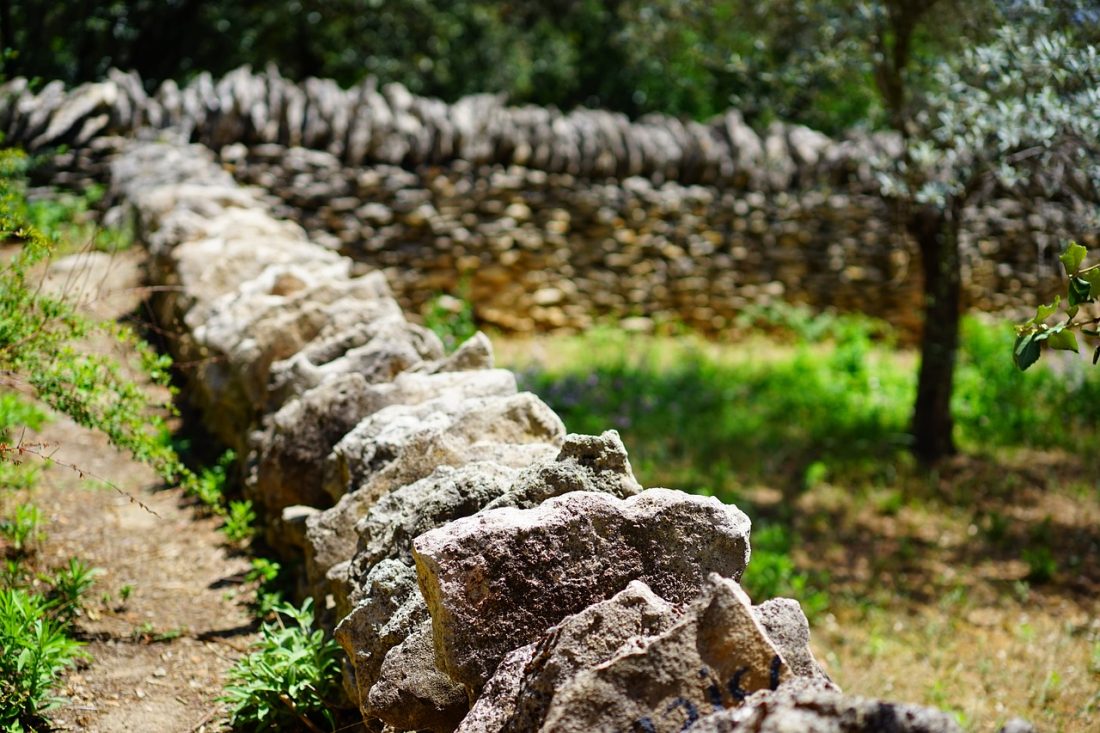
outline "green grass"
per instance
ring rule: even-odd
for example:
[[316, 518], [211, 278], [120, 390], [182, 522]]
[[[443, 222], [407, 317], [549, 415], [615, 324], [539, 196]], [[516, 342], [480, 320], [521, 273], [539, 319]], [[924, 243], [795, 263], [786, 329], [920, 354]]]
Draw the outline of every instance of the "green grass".
[[[915, 355], [892, 347], [881, 326], [830, 316], [828, 329], [810, 329], [820, 337], [785, 343], [757, 338], [718, 349], [692, 337], [645, 337], [604, 329], [575, 337], [564, 348], [571, 358], [552, 365], [522, 364], [521, 380], [560, 414], [571, 431], [592, 433], [614, 426], [623, 435], [636, 470], [654, 482], [735, 501], [744, 489], [761, 483], [794, 494], [825, 479], [876, 484], [891, 482], [898, 468], [910, 466], [908, 424], [915, 392]], [[1081, 360], [1065, 360], [1021, 373], [1011, 362], [1012, 329], [1009, 324], [991, 325], [970, 318], [965, 322], [954, 404], [958, 442], [970, 452], [1009, 447], [1062, 448], [1080, 453], [1093, 441], [1100, 414], [1100, 371]]]
[[[937, 474], [923, 474], [910, 456], [908, 427], [915, 391], [917, 355], [894, 345], [889, 328], [865, 319], [785, 311], [752, 315], [745, 325], [754, 330], [741, 342], [719, 345], [691, 336], [641, 336], [605, 328], [543, 344], [547, 359], [541, 363], [508, 358], [509, 352], [530, 352], [530, 345], [502, 349], [504, 363], [520, 370], [521, 382], [555, 409], [572, 432], [597, 433], [612, 426], [620, 431], [642, 485], [678, 488], [739, 504], [754, 517], [753, 558], [743, 583], [755, 599], [787, 594], [799, 599], [811, 617], [827, 607], [828, 577], [800, 572], [791, 558], [806, 539], [799, 530], [821, 534], [814, 522], [794, 517], [801, 497], [811, 490], [831, 486], [850, 495], [849, 513], [866, 504], [879, 517], [897, 517], [910, 505], [929, 509], [965, 500], [968, 489], [956, 481], [953, 497], [937, 496]], [[1020, 449], [1054, 450], [1075, 460], [1092, 461], [1100, 416], [1100, 370], [1081, 359], [1049, 359], [1023, 374], [1012, 364], [1012, 324], [965, 319], [953, 407], [957, 442], [966, 453], [1000, 455]], [[1051, 552], [1034, 551], [1025, 556], [1033, 582], [1047, 582], [1059, 568]], [[984, 533], [1006, 535], [1003, 517], [990, 515], [979, 529]], [[914, 549], [901, 542], [891, 562], [909, 563]], [[1013, 483], [1008, 476], [996, 489], [1003, 500], [1011, 501]]]

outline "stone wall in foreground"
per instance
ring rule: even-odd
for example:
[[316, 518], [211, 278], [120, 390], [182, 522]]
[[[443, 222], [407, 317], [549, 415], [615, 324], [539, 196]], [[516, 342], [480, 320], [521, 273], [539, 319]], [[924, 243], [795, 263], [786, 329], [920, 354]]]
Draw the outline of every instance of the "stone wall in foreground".
[[[782, 301], [859, 311], [887, 319], [911, 335], [919, 329], [920, 281], [917, 253], [880, 195], [871, 160], [897, 151], [890, 137], [856, 133], [836, 141], [801, 126], [776, 123], [758, 134], [734, 110], [701, 124], [653, 114], [636, 121], [602, 110], [511, 107], [492, 95], [478, 95], [450, 104], [413, 95], [397, 84], [378, 88], [368, 82], [346, 90], [327, 80], [291, 83], [272, 69], [259, 74], [242, 68], [216, 80], [202, 73], [183, 89], [168, 81], [150, 95], [135, 75], [113, 71], [105, 81], [67, 90], [55, 81], [35, 91], [19, 78], [0, 86], [0, 129], [6, 139], [39, 151], [69, 145], [43, 172], [57, 184], [103, 171], [112, 151], [111, 134], [131, 135], [138, 130], [174, 130], [215, 150], [239, 181], [264, 187], [279, 214], [303, 224], [312, 239], [385, 273], [402, 307], [416, 313], [438, 292], [467, 293], [483, 323], [514, 331], [588, 327], [595, 318], [628, 319], [627, 326], [647, 329], [657, 322], [684, 323], [707, 332], [725, 328], [747, 309]], [[966, 232], [961, 242], [966, 307], [994, 311], [1043, 300], [1059, 286], [1058, 252], [1067, 236], [1097, 244], [1065, 202], [1035, 200], [1028, 205], [995, 199], [965, 211]]]
[[776, 598], [754, 605], [737, 584], [750, 558], [748, 516], [715, 498], [639, 486], [618, 434], [568, 435], [558, 417], [533, 394], [518, 392], [513, 374], [493, 367], [491, 345], [480, 333], [447, 355], [435, 335], [407, 321], [379, 271], [354, 276], [351, 261], [309, 240], [299, 226], [273, 218], [254, 192], [238, 187], [205, 147], [173, 143], [130, 142], [111, 166], [114, 193], [132, 207], [153, 263], [157, 318], [178, 337], [170, 340], [181, 363], [190, 364], [188, 391], [212, 432], [239, 452], [250, 498], [266, 512], [272, 545], [307, 560], [307, 586], [347, 655], [345, 687], [372, 730], [489, 731], [958, 731], [952, 716], [935, 710], [844, 695], [830, 682], [810, 652], [808, 624], [796, 601]]

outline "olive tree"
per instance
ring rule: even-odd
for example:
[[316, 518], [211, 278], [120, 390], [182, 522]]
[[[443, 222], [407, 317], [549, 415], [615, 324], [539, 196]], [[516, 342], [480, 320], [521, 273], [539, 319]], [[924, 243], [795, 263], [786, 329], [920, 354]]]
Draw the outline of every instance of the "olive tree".
[[938, 65], [926, 93], [909, 103], [909, 110], [896, 121], [904, 132], [903, 154], [883, 170], [883, 194], [899, 202], [904, 224], [920, 250], [924, 280], [924, 329], [913, 423], [914, 451], [922, 461], [933, 462], [954, 452], [950, 404], [959, 333], [962, 288], [959, 237], [965, 227], [964, 208], [982, 199], [1012, 197], [1028, 206], [1038, 201], [1058, 201], [1075, 214], [1079, 227], [1093, 226], [1093, 208], [1100, 198], [1100, 54], [1085, 35], [1094, 22], [1081, 6], [1050, 7], [1046, 4], [1013, 2], [1000, 9], [1000, 22], [989, 39]]

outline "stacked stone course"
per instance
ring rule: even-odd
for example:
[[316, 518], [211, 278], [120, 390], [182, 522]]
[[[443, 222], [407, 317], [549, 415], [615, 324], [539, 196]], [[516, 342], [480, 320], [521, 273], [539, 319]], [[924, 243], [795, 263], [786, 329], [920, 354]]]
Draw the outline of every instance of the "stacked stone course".
[[808, 624], [796, 601], [776, 598], [754, 606], [737, 583], [749, 560], [749, 517], [716, 499], [639, 486], [618, 434], [567, 435], [559, 418], [535, 396], [518, 392], [511, 374], [493, 368], [491, 346], [480, 334], [447, 355], [435, 335], [406, 320], [379, 272], [355, 275], [351, 262], [308, 240], [300, 226], [273, 219], [255, 193], [239, 187], [203, 146], [131, 141], [111, 166], [115, 195], [131, 207], [152, 257], [159, 319], [178, 334], [171, 342], [188, 371], [189, 391], [211, 431], [239, 450], [249, 492], [274, 518], [266, 527], [274, 546], [308, 559], [307, 587], [348, 656], [346, 689], [370, 730], [478, 731], [956, 731], [952, 716], [935, 710], [842, 695], [810, 653]]
[[[55, 81], [34, 92], [22, 78], [0, 85], [0, 133], [34, 151], [69, 145], [44, 171], [55, 183], [102, 175], [118, 144], [108, 134], [131, 135], [139, 129], [173, 130], [220, 153], [221, 161], [241, 181], [267, 189], [279, 215], [302, 223], [312, 239], [385, 273], [402, 308], [416, 314], [435, 293], [467, 290], [481, 322], [512, 331], [588, 328], [599, 316], [623, 320], [632, 328], [647, 329], [661, 322], [684, 323], [708, 333], [728, 326], [748, 309], [784, 301], [863, 312], [886, 319], [912, 335], [919, 329], [920, 289], [916, 251], [880, 194], [871, 161], [897, 152], [891, 136], [857, 133], [836, 141], [804, 127], [776, 123], [759, 135], [734, 110], [703, 124], [653, 114], [634, 121], [607, 111], [507, 106], [498, 96], [476, 95], [450, 104], [413, 95], [399, 85], [363, 83], [345, 91], [327, 79], [292, 83], [272, 68], [257, 74], [243, 67], [217, 80], [203, 73], [183, 87], [168, 81], [150, 94], [136, 75], [112, 71], [106, 80], [67, 91]], [[1057, 252], [1066, 236], [1089, 239], [1080, 214], [1064, 202], [1036, 200], [1026, 209], [1016, 201], [994, 199], [964, 212], [963, 277], [967, 307], [994, 311], [1044, 300], [1059, 284]]]

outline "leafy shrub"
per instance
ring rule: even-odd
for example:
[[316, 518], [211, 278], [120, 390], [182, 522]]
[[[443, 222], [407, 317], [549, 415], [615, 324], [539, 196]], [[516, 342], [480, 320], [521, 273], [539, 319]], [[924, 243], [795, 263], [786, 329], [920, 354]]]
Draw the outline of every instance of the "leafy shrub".
[[257, 517], [250, 500], [230, 501], [222, 530], [228, 540], [235, 543], [244, 541], [254, 535], [254, 529], [253, 525]]
[[225, 489], [228, 479], [228, 473], [237, 456], [233, 450], [227, 450], [220, 457], [215, 465], [204, 468], [193, 480], [185, 483], [185, 491], [199, 500], [203, 506], [216, 514], [224, 514]]
[[[312, 599], [307, 599], [300, 609], [284, 603], [276, 608], [278, 615], [275, 621], [262, 625], [259, 646], [252, 654], [241, 659], [229, 673], [230, 683], [220, 699], [231, 706], [231, 724], [236, 727], [251, 730], [268, 729], [291, 729], [299, 726], [303, 720], [315, 721], [319, 715], [331, 728], [335, 726], [334, 718], [325, 700], [335, 691], [339, 648], [335, 641], [325, 638], [323, 630], [315, 629]], [[291, 624], [283, 624], [284, 616]]]
[[12, 545], [12, 549], [18, 554], [25, 552], [32, 544], [40, 540], [43, 535], [41, 531], [42, 515], [40, 510], [32, 504], [26, 503], [16, 506], [10, 517], [0, 519], [0, 534], [8, 538]]
[[54, 609], [43, 596], [19, 588], [0, 587], [0, 730], [21, 730], [22, 726], [56, 705], [58, 701], [49, 694], [58, 677], [81, 656], [81, 644], [68, 636], [66, 622], [52, 614]]

